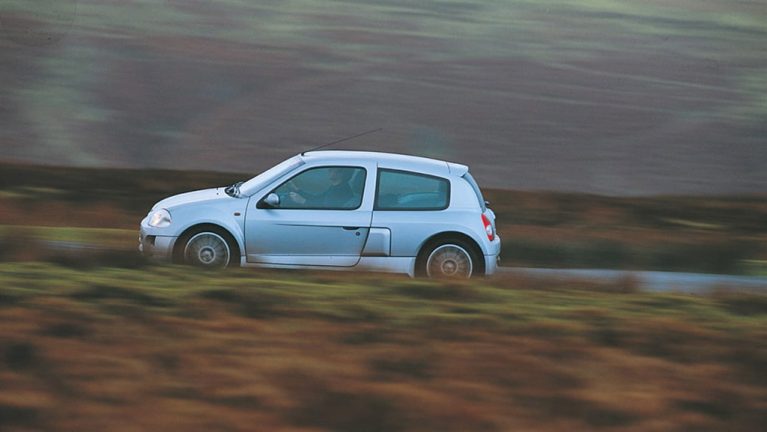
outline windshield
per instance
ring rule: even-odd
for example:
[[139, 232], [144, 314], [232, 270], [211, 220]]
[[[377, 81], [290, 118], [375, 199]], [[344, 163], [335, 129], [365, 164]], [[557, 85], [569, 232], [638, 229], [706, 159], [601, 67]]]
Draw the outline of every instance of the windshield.
[[240, 185], [239, 190], [239, 195], [249, 196], [261, 189], [283, 175], [293, 170], [304, 163], [300, 156], [294, 156], [265, 171]]

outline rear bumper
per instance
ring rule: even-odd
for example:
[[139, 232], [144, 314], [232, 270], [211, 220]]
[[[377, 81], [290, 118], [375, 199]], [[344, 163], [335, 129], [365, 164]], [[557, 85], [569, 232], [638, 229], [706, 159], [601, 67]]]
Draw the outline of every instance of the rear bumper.
[[485, 265], [485, 275], [491, 275], [496, 273], [500, 261], [501, 241], [500, 237], [496, 235], [494, 240], [490, 244], [490, 254], [484, 255]]
[[500, 257], [499, 255], [492, 256], [487, 254], [484, 258], [485, 258], [485, 275], [492, 275], [496, 273], [499, 265]]

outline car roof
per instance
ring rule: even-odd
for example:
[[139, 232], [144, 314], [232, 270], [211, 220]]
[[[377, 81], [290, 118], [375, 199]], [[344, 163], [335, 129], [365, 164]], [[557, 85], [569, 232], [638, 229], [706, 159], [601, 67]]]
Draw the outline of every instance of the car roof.
[[357, 161], [375, 161], [379, 167], [384, 168], [412, 170], [418, 172], [446, 175], [451, 174], [459, 176], [464, 174], [468, 171], [468, 167], [464, 165], [418, 156], [391, 153], [367, 151], [341, 150], [320, 150], [306, 152], [300, 155], [306, 162], [313, 161], [325, 161], [329, 162], [338, 161], [350, 162]]

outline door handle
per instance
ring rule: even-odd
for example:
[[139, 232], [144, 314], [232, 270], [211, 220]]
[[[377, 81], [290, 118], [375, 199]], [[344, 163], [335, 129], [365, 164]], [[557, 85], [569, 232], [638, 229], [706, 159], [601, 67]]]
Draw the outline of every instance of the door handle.
[[358, 227], [348, 226], [344, 226], [343, 229], [345, 230], [354, 231], [352, 230], [357, 230], [360, 228]]

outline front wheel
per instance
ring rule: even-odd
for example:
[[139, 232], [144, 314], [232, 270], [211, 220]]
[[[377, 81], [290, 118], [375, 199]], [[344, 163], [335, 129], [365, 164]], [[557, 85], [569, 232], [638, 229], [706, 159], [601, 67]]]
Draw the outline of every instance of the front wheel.
[[183, 246], [183, 262], [187, 264], [210, 269], [225, 268], [229, 266], [234, 260], [236, 254], [230, 244], [221, 233], [210, 231], [201, 231], [191, 235]]
[[471, 247], [462, 241], [456, 239], [441, 242], [425, 249], [419, 257], [417, 261], [417, 273], [430, 278], [449, 279], [467, 279], [471, 277], [474, 272], [476, 263], [475, 255]]

